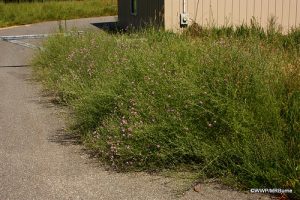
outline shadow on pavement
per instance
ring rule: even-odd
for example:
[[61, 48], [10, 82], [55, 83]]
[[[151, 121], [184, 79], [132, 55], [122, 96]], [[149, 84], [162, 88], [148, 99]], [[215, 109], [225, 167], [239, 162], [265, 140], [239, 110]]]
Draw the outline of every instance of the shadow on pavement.
[[90, 23], [94, 26], [107, 32], [111, 33], [115, 33], [120, 31], [121, 30], [118, 23], [116, 22], [105, 22], [101, 23]]
[[0, 68], [19, 68], [23, 67], [27, 67], [31, 66], [26, 64], [24, 65], [1, 65]]
[[68, 146], [69, 145], [77, 145], [81, 144], [80, 140], [80, 136], [78, 135], [73, 134], [69, 133], [64, 129], [63, 128], [58, 130], [57, 130], [55, 134], [50, 136], [48, 139], [51, 142], [57, 143], [59, 144]]

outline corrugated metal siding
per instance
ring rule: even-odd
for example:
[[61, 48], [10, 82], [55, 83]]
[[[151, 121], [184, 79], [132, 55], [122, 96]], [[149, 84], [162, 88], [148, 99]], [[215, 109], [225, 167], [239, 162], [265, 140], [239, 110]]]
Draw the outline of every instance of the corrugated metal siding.
[[135, 16], [130, 14], [130, 0], [119, 0], [118, 6], [119, 14], [119, 21], [121, 26], [125, 27], [131, 25], [138, 26], [136, 27], [143, 26], [150, 23], [159, 24], [163, 23], [164, 1], [165, 0], [137, 0], [137, 15]]
[[[250, 24], [252, 17], [254, 17], [261, 27], [267, 27], [269, 20], [273, 17], [275, 18], [277, 23], [282, 26], [283, 31], [286, 32], [293, 27], [299, 26], [300, 22], [300, 0], [187, 0], [188, 3], [187, 8], [190, 19], [203, 26], [216, 26], [233, 25]], [[176, 30], [180, 29], [179, 18], [180, 13], [183, 11], [183, 0], [165, 0], [165, 25], [166, 29], [171, 29]]]

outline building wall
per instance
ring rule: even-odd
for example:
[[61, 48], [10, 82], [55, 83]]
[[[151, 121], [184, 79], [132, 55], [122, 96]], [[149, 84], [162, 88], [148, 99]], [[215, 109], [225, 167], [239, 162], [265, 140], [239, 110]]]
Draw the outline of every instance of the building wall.
[[138, 27], [143, 26], [150, 23], [163, 23], [164, 1], [165, 0], [137, 0], [137, 15], [135, 16], [131, 14], [130, 7], [131, 0], [118, 0], [118, 13], [119, 22], [122, 27], [126, 27], [132, 25]]
[[[190, 22], [194, 21], [200, 25], [205, 26], [216, 26], [250, 24], [252, 17], [255, 17], [257, 23], [263, 27], [267, 27], [269, 21], [273, 16], [277, 23], [282, 26], [283, 31], [286, 32], [293, 27], [299, 26], [300, 22], [300, 0], [187, 0], [187, 10], [190, 18]], [[165, 25], [166, 29], [176, 30], [180, 30], [180, 14], [183, 10], [183, 0], [165, 0]]]

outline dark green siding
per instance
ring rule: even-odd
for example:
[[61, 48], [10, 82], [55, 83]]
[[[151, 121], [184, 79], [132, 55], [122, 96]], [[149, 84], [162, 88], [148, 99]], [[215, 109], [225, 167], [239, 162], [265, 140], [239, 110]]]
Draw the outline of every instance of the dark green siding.
[[133, 26], [138, 27], [142, 27], [148, 24], [152, 23], [156, 25], [160, 24], [160, 26], [163, 22], [164, 14], [163, 16], [164, 8], [164, 0], [137, 0], [137, 14], [132, 16], [130, 6], [131, 8], [131, 0], [119, 0], [118, 2], [118, 6], [119, 14], [118, 14], [120, 25], [123, 27]]

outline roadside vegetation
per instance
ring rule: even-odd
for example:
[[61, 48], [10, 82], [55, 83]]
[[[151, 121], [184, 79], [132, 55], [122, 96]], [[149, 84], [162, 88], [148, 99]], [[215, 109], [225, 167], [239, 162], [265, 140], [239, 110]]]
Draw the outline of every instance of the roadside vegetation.
[[113, 15], [117, 14], [117, 0], [85, 0], [83, 1], [54, 1], [36, 2], [6, 3], [0, 2], [0, 27], [3, 27], [16, 25], [29, 24], [43, 21], [58, 20], [72, 19], [79, 18], [91, 17]]
[[45, 50], [38, 54], [34, 62], [34, 70], [36, 75], [61, 103], [68, 105], [75, 112], [70, 116], [75, 119], [73, 130], [81, 135], [85, 144], [97, 154], [99, 158], [118, 170], [137, 170], [156, 171], [167, 169], [196, 172], [202, 178], [219, 178], [231, 184], [237, 184], [242, 189], [257, 188], [293, 188], [293, 198], [300, 198], [300, 42], [300, 30], [295, 30], [284, 36], [271, 27], [266, 33], [257, 26], [232, 28], [205, 29], [195, 25], [186, 32], [180, 35], [154, 29], [149, 29], [139, 32], [112, 35], [104, 32], [91, 32], [80, 36], [56, 37], [50, 38], [45, 45]]

